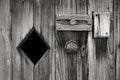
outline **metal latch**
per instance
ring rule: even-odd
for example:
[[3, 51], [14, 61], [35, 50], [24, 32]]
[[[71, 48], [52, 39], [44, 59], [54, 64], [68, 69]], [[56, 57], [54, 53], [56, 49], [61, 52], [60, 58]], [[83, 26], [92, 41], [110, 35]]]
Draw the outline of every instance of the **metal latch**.
[[92, 17], [90, 15], [86, 15], [74, 14], [68, 14], [70, 15], [67, 14], [65, 15], [57, 15], [56, 18], [56, 30], [61, 31], [59, 30], [65, 31], [63, 30], [72, 31], [92, 31]]
[[56, 30], [59, 31], [93, 31], [94, 37], [94, 38], [99, 37], [109, 37], [110, 31], [110, 12], [95, 12], [91, 15], [89, 15], [85, 14], [87, 15], [79, 14], [67, 14], [57, 15], [56, 18]]

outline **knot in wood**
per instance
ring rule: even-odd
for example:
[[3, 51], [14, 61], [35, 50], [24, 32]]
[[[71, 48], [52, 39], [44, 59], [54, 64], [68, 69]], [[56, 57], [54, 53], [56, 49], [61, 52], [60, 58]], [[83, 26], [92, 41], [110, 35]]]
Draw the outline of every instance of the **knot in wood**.
[[65, 49], [70, 50], [72, 50], [77, 51], [78, 47], [77, 42], [73, 40], [69, 40], [71, 41], [67, 41], [65, 45]]
[[71, 23], [72, 25], [76, 24], [76, 20], [75, 19], [71, 19], [70, 21], [70, 25]]

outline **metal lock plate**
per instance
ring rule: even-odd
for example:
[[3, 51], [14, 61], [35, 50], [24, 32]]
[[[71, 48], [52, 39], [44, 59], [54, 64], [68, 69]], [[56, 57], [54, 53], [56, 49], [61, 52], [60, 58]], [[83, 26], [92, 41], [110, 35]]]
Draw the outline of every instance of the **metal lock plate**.
[[94, 38], [100, 38], [105, 37], [109, 37], [110, 33], [110, 12], [95, 12], [94, 14], [93, 12], [94, 20]]
[[[89, 15], [77, 14], [67, 14], [57, 15], [56, 18], [56, 30], [59, 31], [93, 31], [94, 37], [94, 38], [98, 38], [109, 37], [110, 33], [110, 12], [94, 12], [93, 15]], [[93, 25], [93, 29], [92, 27]]]

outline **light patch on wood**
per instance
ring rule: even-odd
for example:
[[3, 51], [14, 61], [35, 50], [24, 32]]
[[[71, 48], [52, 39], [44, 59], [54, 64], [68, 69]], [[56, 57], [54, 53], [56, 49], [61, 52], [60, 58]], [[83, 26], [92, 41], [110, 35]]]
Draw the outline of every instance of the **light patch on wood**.
[[94, 35], [95, 39], [97, 37], [109, 37], [110, 33], [110, 13], [108, 12], [100, 12], [98, 13], [94, 13]]

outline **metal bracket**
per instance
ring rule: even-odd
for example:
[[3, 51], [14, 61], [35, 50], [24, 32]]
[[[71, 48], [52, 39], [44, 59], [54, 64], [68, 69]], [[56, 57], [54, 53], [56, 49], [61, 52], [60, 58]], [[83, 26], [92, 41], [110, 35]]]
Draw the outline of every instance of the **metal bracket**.
[[98, 38], [99, 36], [99, 38], [104, 37], [109, 37], [110, 33], [110, 12], [95, 12], [93, 13], [94, 21], [93, 19], [94, 23], [94, 38]]

